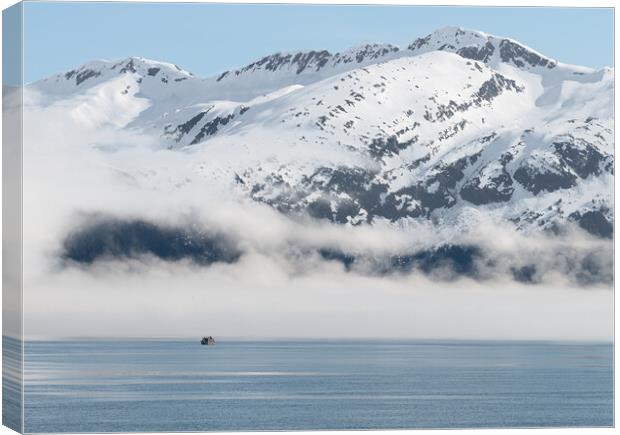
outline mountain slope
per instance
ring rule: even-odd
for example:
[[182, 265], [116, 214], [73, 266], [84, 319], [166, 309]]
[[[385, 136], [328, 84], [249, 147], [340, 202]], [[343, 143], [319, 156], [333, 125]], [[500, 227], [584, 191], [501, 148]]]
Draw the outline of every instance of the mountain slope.
[[402, 226], [426, 220], [439, 227], [474, 228], [482, 215], [527, 233], [542, 231], [560, 234], [574, 224], [596, 237], [610, 238], [613, 234], [613, 69], [597, 70], [562, 64], [512, 40], [457, 28], [445, 28], [417, 40], [404, 49], [387, 44], [366, 45], [340, 53], [313, 51], [270, 55], [239, 69], [202, 80], [173, 65], [135, 57], [115, 62], [92, 62], [74, 70], [28, 85], [26, 92], [36, 110], [61, 112], [86, 129], [110, 128], [147, 137], [152, 148], [190, 156], [183, 165], [172, 169], [174, 158], [161, 166], [150, 166], [149, 160], [116, 162], [118, 169], [144, 188], [177, 191], [190, 182], [206, 190], [217, 189], [270, 206], [289, 216], [305, 216], [350, 225], [385, 223]]

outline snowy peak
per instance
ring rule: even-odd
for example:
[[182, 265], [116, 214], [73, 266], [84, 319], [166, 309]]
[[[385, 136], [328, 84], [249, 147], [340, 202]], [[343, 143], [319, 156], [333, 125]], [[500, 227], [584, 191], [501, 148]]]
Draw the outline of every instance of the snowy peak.
[[433, 51], [443, 51], [455, 53], [465, 58], [495, 65], [501, 62], [526, 70], [535, 69], [553, 69], [558, 65], [557, 61], [547, 57], [530, 48], [511, 39], [493, 36], [479, 31], [467, 30], [457, 27], [447, 27], [438, 30], [422, 38], [418, 38], [404, 50], [392, 44], [367, 44], [332, 54], [326, 50], [312, 50], [293, 53], [277, 53], [266, 56], [238, 70], [224, 72], [217, 77], [217, 82], [257, 73], [269, 73], [290, 74], [294, 76], [315, 76], [324, 77], [331, 73], [337, 73], [379, 62], [386, 61], [401, 57], [409, 57]]
[[239, 69], [227, 71], [205, 79], [197, 78], [173, 64], [150, 60], [140, 57], [132, 57], [116, 61], [94, 61], [72, 70], [33, 83], [30, 87], [49, 95], [71, 96], [107, 81], [116, 79], [121, 75], [128, 75], [132, 77], [131, 89], [122, 88], [132, 95], [151, 97], [159, 100], [169, 98], [190, 98], [192, 105], [211, 100], [224, 100], [245, 102], [293, 85], [308, 85], [336, 75], [375, 64], [437, 51], [455, 54], [463, 58], [482, 62], [495, 69], [500, 69], [506, 66], [530, 73], [538, 74], [544, 77], [543, 86], [553, 85], [564, 80], [587, 82], [600, 81], [592, 69], [562, 64], [534, 50], [511, 39], [498, 37], [481, 32], [454, 27], [446, 27], [416, 40], [404, 49], [385, 43], [369, 43], [335, 53], [324, 50], [311, 50], [288, 53], [280, 52], [263, 57]]
[[47, 93], [60, 94], [79, 92], [123, 75], [133, 75], [140, 84], [142, 80], [152, 81], [156, 80], [164, 84], [179, 82], [193, 78], [192, 74], [173, 64], [151, 60], [140, 57], [130, 57], [125, 59], [113, 61], [99, 60], [89, 62], [75, 69], [70, 70], [33, 83], [32, 86]]
[[219, 97], [247, 99], [253, 98], [263, 93], [270, 93], [283, 86], [311, 84], [337, 74], [368, 66], [401, 58], [414, 57], [431, 52], [439, 51], [455, 54], [463, 58], [481, 62], [495, 69], [512, 68], [528, 73], [538, 74], [544, 78], [544, 85], [554, 84], [564, 80], [591, 81], [597, 78], [588, 76], [595, 71], [588, 68], [562, 64], [512, 39], [490, 35], [482, 32], [454, 27], [447, 27], [438, 30], [422, 38], [418, 38], [407, 47], [403, 49], [391, 44], [367, 44], [335, 53], [324, 50], [314, 50], [291, 53], [277, 53], [266, 56], [239, 69], [232, 71], [226, 71], [212, 79], [215, 84], [220, 84], [212, 89]]
[[511, 39], [493, 36], [479, 31], [468, 30], [458, 27], [447, 27], [438, 30], [422, 38], [418, 38], [408, 46], [409, 50], [417, 54], [433, 51], [446, 51], [455, 53], [465, 58], [483, 62], [489, 64], [496, 65], [500, 62], [507, 63], [522, 69], [554, 69], [558, 63], [554, 60], [547, 57], [530, 48]]
[[[421, 221], [451, 227], [474, 212], [525, 231], [561, 231], [574, 224], [595, 235], [609, 238], [613, 233], [613, 69], [594, 70], [560, 63], [510, 39], [457, 28], [444, 28], [417, 40], [404, 49], [388, 44], [367, 44], [337, 53], [321, 50], [271, 54], [236, 70], [201, 80], [171, 64], [135, 57], [112, 62], [99, 60], [30, 85], [41, 107], [95, 132], [104, 125], [146, 138], [156, 149], [170, 149], [169, 158], [191, 158], [170, 177], [167, 159], [162, 170], [153, 170], [145, 163], [128, 162], [124, 171], [148, 187], [176, 189], [189, 183], [227, 192], [268, 205], [288, 215], [300, 215], [350, 225], [405, 224]], [[159, 173], [151, 179], [143, 174]]]
[[155, 77], [160, 74], [163, 76], [173, 78], [187, 78], [192, 76], [191, 73], [182, 69], [176, 65], [168, 63], [152, 60], [141, 57], [130, 57], [115, 63], [109, 68], [112, 70], [118, 70], [119, 73], [135, 73], [143, 76], [150, 76]]

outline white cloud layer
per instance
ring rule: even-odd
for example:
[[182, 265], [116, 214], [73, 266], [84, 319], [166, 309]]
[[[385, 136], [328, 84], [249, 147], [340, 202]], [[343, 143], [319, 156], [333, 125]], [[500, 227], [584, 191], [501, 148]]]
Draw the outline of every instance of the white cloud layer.
[[[592, 239], [579, 232], [559, 238], [528, 237], [479, 218], [476, 229], [467, 234], [437, 233], [428, 225], [411, 225], [403, 229], [380, 223], [374, 226], [351, 227], [292, 220], [265, 206], [236, 199], [204, 177], [185, 182], [183, 174], [192, 171], [194, 158], [190, 153], [156, 150], [142, 137], [118, 133], [114, 128], [98, 127], [95, 134], [76, 125], [67, 126], [60, 107], [57, 130], [46, 128], [55, 111], [28, 111], [25, 128], [24, 177], [24, 283], [25, 333], [31, 337], [108, 336], [173, 336], [196, 337], [206, 333], [219, 337], [356, 337], [516, 339], [610, 340], [613, 332], [613, 294], [608, 283], [582, 287], [570, 274], [572, 264], [591, 254], [606, 268], [611, 267], [611, 242]], [[244, 253], [239, 262], [199, 267], [186, 261], [166, 262], [152, 258], [96, 262], [90, 266], [61, 265], [59, 258], [64, 238], [94, 212], [119, 218], [142, 219], [162, 225], [196, 225], [234, 235]], [[487, 279], [476, 281], [464, 278], [446, 282], [439, 269], [432, 277], [418, 273], [379, 275], [363, 270], [347, 272], [339, 262], [322, 260], [316, 254], [295, 258], [296, 249], [336, 248], [348, 252], [379, 256], [428, 248], [439, 242], [472, 243], [491, 253], [495, 265], [481, 268]], [[512, 266], [533, 263], [546, 272], [540, 285], [517, 284], [505, 272]], [[165, 180], [164, 184], [144, 183], [150, 179]], [[135, 170], [127, 173], [128, 161]]]

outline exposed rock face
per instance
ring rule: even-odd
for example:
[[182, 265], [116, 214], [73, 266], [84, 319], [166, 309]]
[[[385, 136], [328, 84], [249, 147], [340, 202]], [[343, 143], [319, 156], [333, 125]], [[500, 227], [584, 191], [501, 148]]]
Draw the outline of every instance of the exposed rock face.
[[510, 40], [505, 39], [500, 42], [499, 47], [500, 58], [504, 62], [510, 62], [519, 67], [525, 66], [526, 64], [533, 67], [539, 66], [551, 69], [556, 66], [555, 62], [541, 56]]
[[514, 173], [514, 178], [529, 191], [536, 195], [543, 191], [552, 192], [561, 189], [567, 189], [576, 185], [576, 176], [570, 170], [566, 164], [558, 159], [556, 155], [546, 152], [541, 152], [533, 155], [528, 159], [524, 161]]
[[605, 156], [592, 144], [584, 140], [576, 139], [572, 138], [572, 141], [558, 142], [554, 142], [555, 154], [581, 178], [585, 179], [591, 175], [600, 175], [603, 170], [601, 166], [605, 160]]
[[451, 51], [465, 58], [487, 63], [500, 61], [521, 68], [541, 68], [552, 69], [557, 66], [557, 62], [543, 56], [531, 49], [509, 39], [496, 37], [479, 32], [468, 31], [460, 28], [443, 28], [423, 38], [419, 38], [409, 45], [408, 49], [415, 52], [434, 50]]
[[164, 136], [173, 137], [177, 143], [190, 137], [189, 145], [194, 145], [200, 143], [210, 136], [214, 135], [224, 127], [228, 125], [235, 117], [242, 115], [251, 108], [240, 104], [233, 112], [214, 116], [201, 124], [204, 119], [214, 107], [214, 105], [200, 112], [185, 122], [177, 125], [173, 129], [173, 125], [167, 125], [164, 129]]
[[215, 134], [220, 126], [225, 126], [234, 118], [235, 114], [229, 114], [225, 116], [218, 116], [213, 119], [209, 121], [199, 130], [197, 134], [194, 138], [190, 143], [190, 145], [196, 144], [201, 142], [206, 136], [210, 136]]
[[479, 100], [483, 100], [490, 101], [497, 97], [504, 90], [509, 90], [517, 92], [522, 92], [523, 88], [517, 85], [515, 81], [508, 79], [502, 75], [495, 73], [491, 79], [483, 83], [476, 95]]
[[83, 68], [78, 71], [74, 70], [65, 73], [64, 77], [67, 79], [71, 79], [75, 76], [75, 84], [79, 86], [79, 85], [90, 78], [97, 77], [101, 75], [100, 71], [96, 71], [91, 69]]
[[[285, 174], [271, 173], [259, 183], [253, 183], [250, 194], [255, 200], [268, 203], [284, 213], [301, 214], [306, 213], [314, 218], [357, 225], [383, 219], [393, 222], [403, 219], [418, 218], [430, 219], [439, 217], [449, 210], [470, 206], [494, 206], [513, 207], [512, 201], [516, 190], [522, 189], [534, 197], [544, 197], [551, 193], [568, 193], [582, 182], [598, 176], [613, 176], [612, 156], [592, 142], [564, 135], [548, 138], [545, 146], [526, 151], [524, 141], [533, 134], [532, 130], [524, 130], [512, 147], [495, 158], [495, 144], [502, 139], [500, 135], [492, 134], [470, 141], [466, 155], [455, 160], [432, 158], [432, 152], [413, 161], [407, 161], [397, 168], [389, 168], [388, 163], [416, 144], [416, 140], [401, 143], [396, 136], [370, 141], [367, 154], [380, 164], [373, 169], [354, 166], [320, 167], [296, 183], [288, 182]], [[604, 213], [587, 209], [582, 212], [563, 212], [570, 202], [556, 201], [545, 210], [517, 210], [511, 219], [523, 228], [526, 223], [551, 230], [557, 227], [557, 220], [574, 222], [589, 233], [601, 237], [611, 237], [612, 225], [609, 209]], [[394, 173], [416, 174], [412, 181], [394, 188]], [[245, 180], [256, 178], [255, 170], [247, 170], [241, 178]]]
[[166, 261], [177, 261], [187, 259], [202, 265], [206, 265], [216, 262], [232, 263], [237, 261], [242, 253], [236, 246], [234, 242], [221, 235], [206, 234], [199, 231], [194, 231], [183, 228], [166, 227], [143, 220], [131, 220], [127, 221], [109, 217], [100, 217], [94, 216], [90, 224], [71, 233], [65, 240], [61, 257], [66, 260], [78, 263], [89, 264], [99, 260], [126, 258], [139, 258], [145, 255], [150, 255]]
[[457, 52], [462, 57], [483, 62], [487, 62], [495, 51], [495, 46], [491, 42], [487, 42], [482, 46], [474, 46], [464, 47], [460, 48]]
[[285, 66], [292, 66], [297, 74], [302, 73], [307, 67], [312, 67], [317, 70], [324, 66], [332, 56], [327, 50], [321, 51], [311, 51], [303, 53], [289, 54], [282, 54], [278, 53], [273, 55], [267, 56], [247, 66], [241, 70], [235, 71], [236, 76], [245, 72], [263, 69], [269, 71], [276, 71]]
[[232, 71], [227, 71], [219, 75], [217, 79], [219, 81], [229, 77], [230, 73], [236, 76], [258, 71], [266, 71], [275, 72], [283, 70], [289, 70], [298, 75], [307, 72], [318, 72], [326, 67], [334, 67], [345, 64], [365, 64], [372, 61], [379, 61], [389, 56], [399, 52], [399, 48], [389, 44], [367, 44], [357, 48], [333, 54], [326, 50], [315, 50], [293, 53], [278, 53], [266, 56], [238, 70]]
[[479, 174], [469, 179], [460, 190], [460, 194], [463, 199], [475, 205], [481, 205], [499, 202], [506, 202], [510, 200], [514, 191], [512, 176], [507, 171], [503, 162], [491, 162], [481, 169]]
[[[483, 281], [498, 276], [510, 276], [515, 281], [527, 284], [536, 284], [542, 282], [547, 273], [561, 273], [573, 277], [578, 284], [585, 285], [608, 283], [612, 281], [610, 262], [604, 258], [609, 253], [591, 252], [581, 253], [576, 250], [567, 250], [550, 253], [549, 257], [537, 258], [535, 263], [525, 261], [521, 258], [490, 251], [486, 248], [473, 244], [463, 244], [445, 243], [432, 248], [420, 249], [393, 255], [370, 255], [362, 253], [348, 252], [339, 249], [325, 248], [318, 250], [319, 256], [324, 260], [340, 264], [345, 271], [379, 275], [395, 275], [415, 272], [425, 274], [436, 280], [450, 281], [464, 276]], [[537, 257], [536, 253], [532, 251], [532, 257]]]
[[605, 207], [602, 207], [597, 210], [590, 210], [581, 212], [579, 211], [573, 213], [568, 217], [572, 220], [577, 222], [579, 226], [590, 233], [603, 238], [613, 238], [613, 219], [612, 221], [610, 210]]
[[165, 134], [175, 136], [175, 141], [178, 142], [183, 138], [183, 136], [188, 134], [209, 111], [211, 109], [209, 109], [200, 112], [187, 121], [183, 123], [178, 125], [172, 130], [170, 125], [165, 128]]

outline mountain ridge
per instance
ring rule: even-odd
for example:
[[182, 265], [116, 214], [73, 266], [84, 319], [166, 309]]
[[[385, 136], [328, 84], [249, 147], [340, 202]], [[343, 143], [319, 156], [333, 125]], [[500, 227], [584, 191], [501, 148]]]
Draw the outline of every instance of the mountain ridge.
[[[276, 52], [260, 57], [249, 63], [236, 69], [223, 71], [203, 78], [202, 80], [214, 80], [219, 82], [230, 76], [238, 76], [246, 72], [264, 69], [275, 72], [281, 65], [295, 64], [296, 74], [300, 74], [312, 65], [318, 70], [332, 62], [332, 66], [342, 63], [363, 66], [366, 61], [390, 60], [396, 57], [422, 53], [428, 50], [439, 50], [452, 51], [468, 59], [485, 61], [484, 57], [491, 57], [492, 52], [487, 56], [485, 51], [471, 51], [466, 49], [476, 46], [480, 49], [486, 49], [488, 44], [493, 44], [493, 50], [505, 51], [501, 58], [503, 62], [511, 61], [517, 55], [536, 58], [539, 65], [552, 69], [559, 65], [575, 67], [576, 66], [561, 63], [511, 38], [494, 36], [484, 32], [451, 26], [438, 29], [424, 37], [416, 39], [404, 48], [388, 43], [364, 43], [333, 53], [324, 49], [313, 49]], [[193, 77], [193, 74], [182, 69], [176, 65], [137, 56], [131, 56], [126, 58], [113, 60], [97, 60], [86, 63], [77, 68], [50, 76], [50, 78], [63, 76], [71, 78], [76, 70], [91, 69], [96, 65], [111, 64], [113, 66], [127, 64], [118, 71], [126, 70], [127, 66], [135, 62], [143, 62], [147, 64], [159, 64], [186, 74]], [[579, 69], [591, 72], [596, 70], [580, 66]], [[47, 79], [43, 78], [29, 84], [33, 85]], [[524, 63], [517, 59], [517, 66], [523, 67]], [[459, 37], [467, 42], [459, 45]], [[453, 40], [457, 40], [456, 45], [452, 45]]]
[[[368, 44], [333, 54], [325, 50], [271, 54], [236, 70], [202, 79], [172, 64], [134, 57], [108, 62], [93, 62], [26, 86], [29, 93], [81, 124], [136, 133], [149, 138], [156, 148], [189, 155], [189, 173], [179, 173], [172, 182], [155, 175], [171, 192], [188, 183], [198, 183], [206, 189], [219, 188], [271, 207], [285, 215], [302, 215], [343, 225], [372, 225], [381, 221], [400, 226], [409, 221], [426, 220], [441, 226], [461, 225], [462, 217], [475, 210], [523, 231], [562, 233], [567, 225], [576, 225], [594, 237], [613, 237], [613, 70], [565, 65], [511, 39], [449, 26], [417, 39], [403, 49], [389, 44]], [[155, 187], [142, 173], [164, 173], [159, 169], [124, 161], [122, 169], [147, 190]]]

